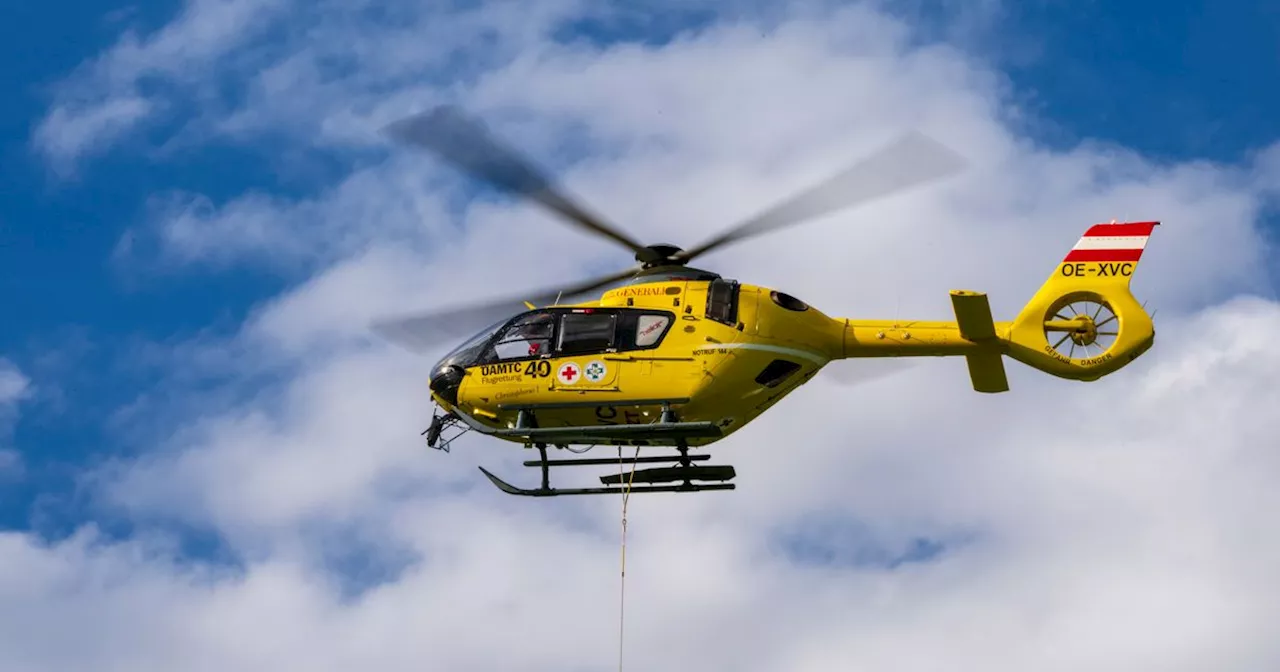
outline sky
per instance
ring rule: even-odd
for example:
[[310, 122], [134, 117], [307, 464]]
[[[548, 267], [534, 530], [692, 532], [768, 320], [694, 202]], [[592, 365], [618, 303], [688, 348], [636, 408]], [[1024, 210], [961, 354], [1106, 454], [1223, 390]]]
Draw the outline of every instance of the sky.
[[703, 670], [1271, 670], [1280, 664], [1276, 528], [1280, 359], [1269, 337], [1280, 328], [1275, 262], [1280, 125], [1279, 9], [1253, 2], [670, 2], [606, 9], [578, 0], [455, 2], [195, 0], [141, 4], [9, 3], [0, 69], [9, 97], [0, 111], [0, 292], [8, 309], [0, 334], [0, 668], [11, 670], [439, 669], [604, 670], [618, 668], [619, 502], [613, 498], [519, 500], [492, 490], [477, 465], [521, 483], [520, 449], [467, 436], [447, 455], [425, 449], [419, 434], [431, 417], [424, 377], [434, 357], [407, 353], [370, 335], [371, 318], [546, 287], [629, 265], [627, 254], [487, 191], [425, 157], [387, 144], [378, 128], [441, 103], [462, 105], [556, 172], [570, 191], [644, 241], [692, 245], [916, 128], [965, 155], [970, 169], [949, 182], [714, 253], [702, 265], [743, 281], [782, 289], [835, 316], [949, 318], [948, 289], [986, 290], [998, 317], [1013, 315], [1093, 222], [1160, 220], [1132, 286], [1156, 314], [1156, 347], [1121, 372], [1089, 385], [1050, 378], [1009, 361], [1010, 393], [977, 395], [959, 361], [934, 360], [848, 388], [820, 376], [712, 452], [739, 469], [736, 492], [632, 498], [628, 516], [626, 669]]

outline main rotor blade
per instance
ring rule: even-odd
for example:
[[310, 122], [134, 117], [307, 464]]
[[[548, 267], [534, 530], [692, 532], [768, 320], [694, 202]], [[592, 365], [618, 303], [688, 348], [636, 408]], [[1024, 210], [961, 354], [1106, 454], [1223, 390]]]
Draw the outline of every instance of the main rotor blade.
[[814, 187], [778, 204], [706, 242], [676, 255], [677, 259], [685, 262], [720, 247], [751, 237], [797, 224], [958, 173], [966, 166], [964, 159], [943, 145], [917, 132], [911, 132], [885, 148]]
[[616, 228], [593, 215], [561, 193], [533, 163], [494, 137], [482, 123], [469, 117], [459, 109], [447, 105], [388, 124], [382, 131], [394, 139], [428, 150], [475, 178], [515, 195], [526, 197], [542, 205], [583, 229], [610, 239], [637, 253], [645, 248]]
[[525, 300], [539, 307], [566, 301], [571, 298], [636, 275], [639, 268], [631, 268], [624, 271], [586, 281], [559, 290], [546, 290], [531, 296], [505, 298], [474, 305], [378, 320], [371, 325], [371, 329], [382, 338], [414, 352], [422, 353], [454, 340], [471, 337], [487, 327], [528, 310]]

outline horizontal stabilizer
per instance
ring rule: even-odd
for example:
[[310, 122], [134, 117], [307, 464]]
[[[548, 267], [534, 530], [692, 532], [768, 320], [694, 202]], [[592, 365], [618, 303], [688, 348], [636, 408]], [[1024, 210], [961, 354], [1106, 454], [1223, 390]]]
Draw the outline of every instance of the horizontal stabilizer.
[[962, 337], [969, 341], [978, 342], [994, 340], [997, 336], [994, 322], [987, 297], [984, 293], [961, 290], [952, 290], [951, 297], [958, 327]]
[[[951, 298], [961, 337], [974, 343], [997, 342], [997, 333], [987, 297], [984, 293], [962, 290], [952, 290]], [[994, 393], [1008, 391], [1008, 383], [1000, 352], [993, 350], [969, 353], [965, 357], [974, 389], [980, 392]]]
[[1007, 378], [1001, 355], [995, 352], [983, 352], [966, 355], [965, 357], [973, 387], [977, 392], [992, 393], [1005, 392], [1009, 390]]

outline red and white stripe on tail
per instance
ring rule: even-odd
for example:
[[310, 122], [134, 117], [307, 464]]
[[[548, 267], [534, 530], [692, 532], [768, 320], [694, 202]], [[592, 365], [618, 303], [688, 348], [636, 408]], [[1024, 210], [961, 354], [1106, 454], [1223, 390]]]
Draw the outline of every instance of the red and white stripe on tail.
[[1063, 262], [1138, 262], [1154, 227], [1160, 222], [1142, 222], [1097, 224], [1088, 229], [1065, 258]]

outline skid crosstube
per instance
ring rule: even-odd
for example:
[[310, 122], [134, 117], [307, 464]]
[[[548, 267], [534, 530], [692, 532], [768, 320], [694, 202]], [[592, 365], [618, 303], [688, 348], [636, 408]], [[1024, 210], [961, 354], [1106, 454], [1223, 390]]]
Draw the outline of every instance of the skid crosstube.
[[576, 427], [516, 428], [493, 431], [494, 436], [523, 438], [529, 441], [563, 445], [576, 444], [599, 444], [617, 441], [678, 441], [683, 439], [717, 437], [722, 431], [712, 422], [682, 422], [668, 423], [656, 422], [651, 424], [580, 426]]

